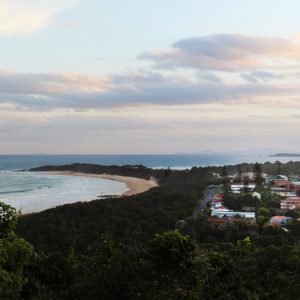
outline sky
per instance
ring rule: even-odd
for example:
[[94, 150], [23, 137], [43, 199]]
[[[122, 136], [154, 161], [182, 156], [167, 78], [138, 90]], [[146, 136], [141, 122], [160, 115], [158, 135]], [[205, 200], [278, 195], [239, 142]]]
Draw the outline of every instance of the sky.
[[300, 152], [298, 133], [300, 126], [300, 2], [296, 0], [254, 0], [250, 1], [224, 0], [150, 0], [0, 0], [0, 137], [1, 141], [0, 154], [26, 154], [37, 153], [60, 154], [134, 154], [207, 153], [257, 153]]

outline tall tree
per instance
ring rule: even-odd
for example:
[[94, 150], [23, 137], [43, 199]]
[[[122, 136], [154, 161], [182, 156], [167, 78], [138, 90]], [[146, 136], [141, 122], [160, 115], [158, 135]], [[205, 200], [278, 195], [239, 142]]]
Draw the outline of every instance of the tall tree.
[[229, 175], [228, 170], [226, 166], [224, 166], [222, 167], [221, 176], [225, 178], [226, 177]]
[[255, 174], [255, 180], [257, 184], [257, 185], [261, 185], [263, 183], [262, 170], [261, 166], [257, 161], [254, 166], [253, 171]]
[[276, 175], [279, 176], [282, 171], [281, 161], [280, 163], [280, 161], [276, 161]]
[[238, 173], [238, 177], [240, 183], [242, 180], [242, 170], [241, 165], [237, 165]]

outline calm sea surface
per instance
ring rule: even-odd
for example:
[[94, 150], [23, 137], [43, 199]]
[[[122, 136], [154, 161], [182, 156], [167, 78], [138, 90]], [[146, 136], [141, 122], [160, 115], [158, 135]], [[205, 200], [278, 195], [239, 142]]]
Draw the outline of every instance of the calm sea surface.
[[[37, 212], [48, 208], [67, 203], [71, 203], [79, 201], [89, 201], [95, 199], [99, 196], [110, 195], [121, 195], [127, 188], [124, 183], [94, 178], [70, 176], [64, 176], [42, 173], [14, 172], [17, 170], [27, 169], [44, 165], [58, 165], [74, 163], [91, 163], [109, 165], [142, 164], [148, 167], [157, 168], [167, 168], [182, 169], [189, 168], [193, 166], [202, 166], [231, 164], [235, 164], [245, 162], [262, 162], [280, 160], [278, 158], [264, 156], [218, 155], [0, 155], [0, 201], [3, 201], [25, 212]], [[286, 162], [290, 160], [297, 160], [294, 158], [280, 158], [281, 162]]]
[[26, 169], [36, 167], [43, 165], [57, 165], [75, 163], [91, 163], [109, 165], [142, 164], [148, 167], [155, 168], [189, 168], [195, 166], [224, 165], [241, 163], [246, 162], [265, 162], [267, 161], [274, 162], [278, 160], [285, 162], [292, 160], [297, 160], [297, 158], [281, 157], [283, 158], [264, 156], [266, 155], [186, 155], [0, 155], [0, 170], [13, 170]]

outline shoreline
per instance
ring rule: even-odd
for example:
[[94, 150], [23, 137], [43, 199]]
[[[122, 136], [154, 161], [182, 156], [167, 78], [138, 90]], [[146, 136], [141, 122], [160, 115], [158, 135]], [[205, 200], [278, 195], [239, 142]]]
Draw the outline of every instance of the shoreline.
[[154, 180], [147, 180], [134, 177], [116, 175], [104, 174], [96, 174], [86, 173], [67, 171], [57, 171], [59, 172], [53, 171], [55, 172], [44, 172], [47, 173], [51, 173], [56, 175], [67, 176], [89, 177], [96, 178], [104, 179], [108, 180], [121, 182], [126, 184], [128, 190], [122, 193], [120, 196], [130, 196], [145, 192], [154, 187], [158, 186], [157, 182]]

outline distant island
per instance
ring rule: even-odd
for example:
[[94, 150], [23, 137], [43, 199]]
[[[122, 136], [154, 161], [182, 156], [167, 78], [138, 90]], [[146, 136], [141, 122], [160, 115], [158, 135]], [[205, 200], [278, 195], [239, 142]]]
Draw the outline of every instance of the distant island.
[[270, 155], [270, 157], [300, 157], [300, 153], [278, 153], [276, 154]]

